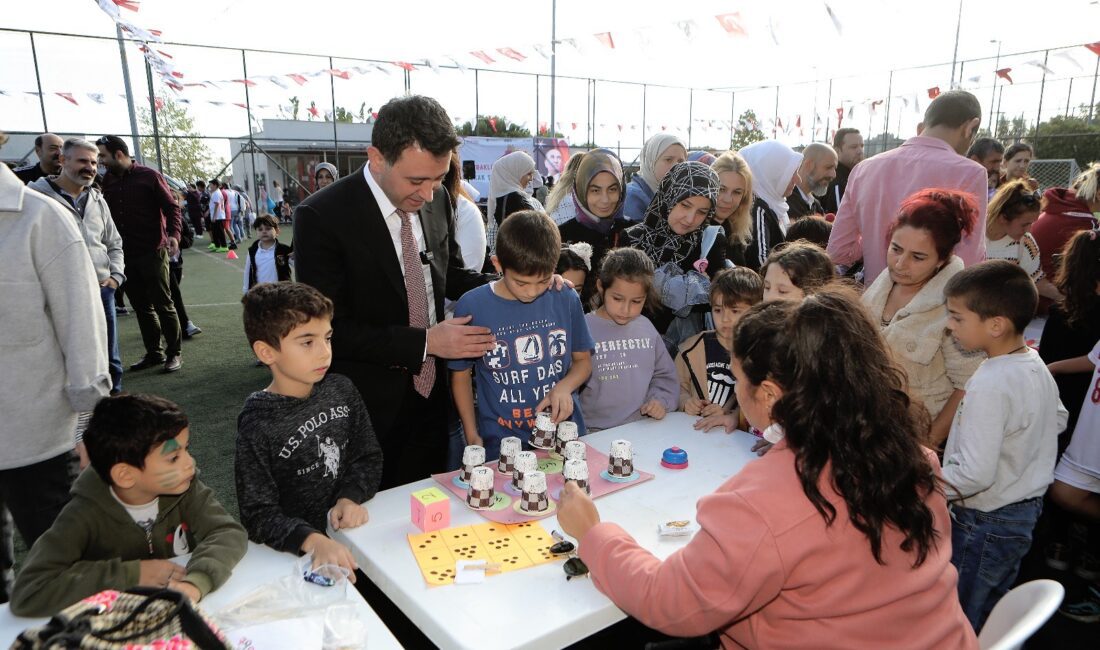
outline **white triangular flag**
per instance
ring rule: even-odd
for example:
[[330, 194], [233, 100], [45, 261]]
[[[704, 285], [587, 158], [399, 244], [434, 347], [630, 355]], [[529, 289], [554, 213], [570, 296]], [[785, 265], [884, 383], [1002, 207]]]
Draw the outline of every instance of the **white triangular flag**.
[[447, 57], [462, 73], [466, 73], [468, 70], [468, 68], [456, 58], [452, 56]]
[[1035, 66], [1047, 74], [1055, 74], [1055, 72], [1041, 61], [1036, 59], [1025, 63], [1027, 65]]
[[533, 44], [532, 47], [539, 55], [545, 59], [550, 59], [551, 55], [546, 44]]
[[1083, 71], [1084, 69], [1082, 65], [1067, 51], [1063, 51], [1055, 54], [1054, 55], [1067, 61], [1073, 65], [1077, 70]]
[[88, 97], [98, 104], [105, 104], [104, 94], [100, 93], [87, 93]]

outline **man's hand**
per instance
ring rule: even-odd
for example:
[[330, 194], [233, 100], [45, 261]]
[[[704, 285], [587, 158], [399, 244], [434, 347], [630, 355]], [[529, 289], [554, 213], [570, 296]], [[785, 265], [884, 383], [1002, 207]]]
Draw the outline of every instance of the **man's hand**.
[[427, 351], [430, 355], [446, 359], [454, 359], [477, 358], [494, 349], [495, 339], [491, 331], [485, 327], [467, 325], [473, 317], [468, 315], [443, 321], [427, 330]]
[[185, 568], [168, 560], [141, 560], [140, 565], [138, 586], [167, 588], [171, 582], [183, 580], [186, 576]]
[[556, 424], [568, 419], [573, 414], [573, 401], [571, 392], [560, 389], [561, 384], [558, 384], [555, 388], [550, 390], [546, 397], [539, 403], [535, 410], [539, 412], [550, 409], [552, 421]]
[[113, 277], [109, 277], [100, 283], [100, 287], [108, 287], [112, 289], [117, 289], [119, 285], [117, 281]]
[[667, 411], [663, 403], [662, 404], [659, 400], [653, 399], [643, 405], [640, 410], [641, 415], [650, 417], [656, 420], [661, 420], [666, 416]]
[[598, 511], [591, 498], [573, 482], [567, 482], [562, 490], [558, 510], [558, 521], [565, 533], [580, 542], [590, 529], [601, 522]]
[[190, 599], [194, 604], [200, 601], [202, 595], [198, 588], [186, 580], [182, 581], [173, 580], [168, 584], [168, 588], [182, 593]]
[[167, 237], [168, 252], [169, 256], [173, 257], [179, 254], [179, 245], [178, 240], [174, 237]]
[[313, 561], [312, 565], [313, 569], [326, 564], [331, 564], [341, 566], [350, 572], [348, 579], [351, 583], [355, 583], [355, 571], [358, 567], [353, 555], [347, 547], [319, 533], [311, 533], [303, 543], [301, 549], [305, 553], [312, 553]]
[[367, 510], [362, 506], [346, 498], [339, 498], [329, 513], [329, 520], [330, 524], [334, 530], [338, 530], [358, 527], [364, 524], [368, 521], [369, 517]]

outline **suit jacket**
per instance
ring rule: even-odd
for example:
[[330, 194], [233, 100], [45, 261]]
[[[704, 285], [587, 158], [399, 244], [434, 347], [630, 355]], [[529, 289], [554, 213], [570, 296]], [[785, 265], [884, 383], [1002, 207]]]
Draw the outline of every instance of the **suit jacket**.
[[[426, 330], [409, 326], [407, 296], [401, 266], [388, 228], [361, 169], [304, 200], [294, 212], [294, 244], [297, 280], [315, 287], [334, 301], [332, 371], [348, 376], [360, 391], [376, 430], [386, 435], [403, 401], [412, 395], [411, 375], [420, 369], [425, 348]], [[455, 300], [467, 291], [488, 282], [492, 277], [463, 269], [461, 252], [454, 235], [454, 215], [445, 190], [439, 190], [419, 214], [430, 264], [437, 316], [444, 314], [444, 297]], [[441, 368], [436, 381], [445, 381], [446, 373]]]

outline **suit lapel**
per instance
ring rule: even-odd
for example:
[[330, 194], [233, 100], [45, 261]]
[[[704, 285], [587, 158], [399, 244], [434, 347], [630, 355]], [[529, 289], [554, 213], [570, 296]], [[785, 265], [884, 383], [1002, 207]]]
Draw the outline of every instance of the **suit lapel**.
[[380, 262], [385, 275], [395, 290], [402, 296], [406, 295], [404, 278], [391, 235], [384, 218], [364, 176], [365, 171], [361, 168], [356, 172], [357, 180], [354, 186], [353, 200], [351, 204], [364, 206], [365, 244]]

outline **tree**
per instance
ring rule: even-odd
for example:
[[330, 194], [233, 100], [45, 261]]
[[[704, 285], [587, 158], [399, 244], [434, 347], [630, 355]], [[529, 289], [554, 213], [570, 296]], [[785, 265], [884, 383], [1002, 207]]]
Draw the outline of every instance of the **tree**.
[[1037, 159], [1075, 159], [1081, 168], [1087, 167], [1091, 162], [1100, 160], [1100, 123], [1089, 124], [1086, 117], [1058, 115], [1042, 123], [1028, 133], [1027, 138], [1035, 148]]
[[510, 122], [504, 116], [489, 115], [478, 117], [476, 127], [468, 120], [458, 128], [458, 135], [463, 136], [520, 137], [531, 137], [531, 132], [526, 126]]
[[[185, 106], [166, 96], [156, 100], [160, 107], [156, 113], [160, 145], [163, 173], [185, 181], [209, 178], [225, 166], [224, 159], [216, 158], [194, 129], [194, 123]], [[156, 143], [153, 137], [140, 137], [141, 149], [147, 161], [156, 161]], [[153, 127], [149, 109], [143, 107], [138, 110], [142, 133], [153, 134]]]
[[760, 122], [754, 111], [750, 109], [742, 113], [735, 128], [731, 142], [730, 148], [736, 151], [750, 144], [764, 140], [765, 136], [763, 132], [760, 128]]

